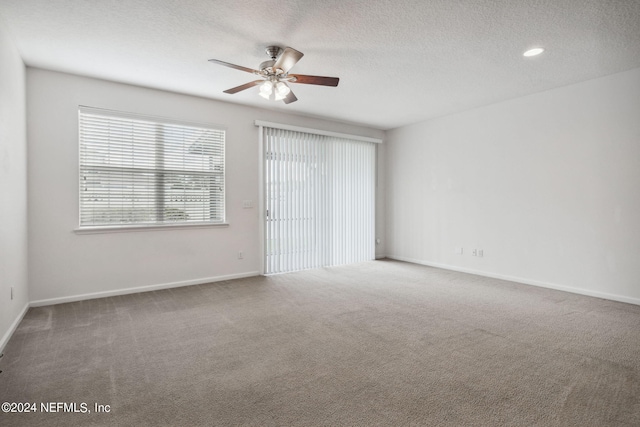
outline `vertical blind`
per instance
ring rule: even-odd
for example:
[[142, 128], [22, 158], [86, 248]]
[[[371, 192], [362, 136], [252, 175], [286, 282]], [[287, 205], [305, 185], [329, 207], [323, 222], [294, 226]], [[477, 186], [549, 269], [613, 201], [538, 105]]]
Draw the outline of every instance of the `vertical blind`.
[[82, 107], [79, 112], [80, 170], [80, 227], [209, 223], [224, 222], [224, 153], [225, 131], [197, 125], [174, 123], [104, 110]]
[[265, 273], [270, 274], [371, 260], [375, 258], [375, 143], [267, 127], [263, 127], [264, 187], [266, 215], [265, 232]]

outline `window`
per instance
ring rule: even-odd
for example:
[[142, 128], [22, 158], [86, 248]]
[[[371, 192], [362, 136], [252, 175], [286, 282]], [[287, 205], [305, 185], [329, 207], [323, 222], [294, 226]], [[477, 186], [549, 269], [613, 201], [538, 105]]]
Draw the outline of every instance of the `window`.
[[183, 123], [85, 107], [80, 107], [79, 114], [80, 167], [80, 228], [206, 224], [223, 223], [225, 219], [224, 196], [225, 192], [224, 165], [225, 131], [204, 125]]

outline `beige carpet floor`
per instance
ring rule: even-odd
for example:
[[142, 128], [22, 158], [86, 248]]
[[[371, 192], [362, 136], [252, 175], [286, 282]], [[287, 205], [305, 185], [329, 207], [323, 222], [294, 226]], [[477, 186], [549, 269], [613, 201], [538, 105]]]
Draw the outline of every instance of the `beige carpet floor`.
[[[283, 426], [605, 426], [640, 426], [640, 306], [636, 306], [395, 261], [379, 261], [268, 277], [259, 277], [30, 309], [6, 347], [0, 363], [0, 401], [37, 403], [37, 413], [0, 413], [0, 426], [197, 426], [222, 425]], [[72, 403], [88, 413], [42, 413], [41, 403], [65, 410], [58, 403]], [[95, 413], [95, 404], [109, 405], [110, 412]]]

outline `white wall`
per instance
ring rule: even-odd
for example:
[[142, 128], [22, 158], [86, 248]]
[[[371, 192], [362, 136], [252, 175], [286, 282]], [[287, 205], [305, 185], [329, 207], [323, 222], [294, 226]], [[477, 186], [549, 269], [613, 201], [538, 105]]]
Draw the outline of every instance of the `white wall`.
[[[22, 59], [14, 46], [9, 34], [0, 26], [0, 352], [26, 308], [29, 296], [28, 291], [27, 264], [27, 161], [25, 89], [25, 69]], [[11, 287], [14, 287], [14, 300], [11, 299]]]
[[[258, 209], [242, 209], [242, 200], [251, 199], [257, 207], [259, 195], [258, 128], [254, 126], [254, 120], [264, 120], [307, 127], [382, 138], [383, 131], [286, 114], [194, 97], [36, 69], [27, 68], [27, 83], [29, 150], [29, 263], [31, 300], [37, 303], [62, 301], [79, 295], [112, 292], [117, 290], [182, 282], [198, 282], [229, 276], [233, 277], [257, 273], [259, 269], [259, 222]], [[89, 106], [190, 121], [218, 124], [226, 127], [227, 218], [230, 226], [226, 228], [207, 228], [78, 235], [72, 231], [78, 226], [78, 146], [77, 113], [79, 104]], [[237, 260], [238, 250], [244, 250], [244, 260]]]
[[[640, 68], [629, 71], [392, 130], [387, 133], [386, 181], [387, 191], [387, 254], [391, 257], [514, 279], [533, 284], [572, 289], [577, 292], [640, 303]], [[485, 257], [472, 257], [471, 248], [483, 248]], [[464, 255], [453, 254], [455, 247], [464, 247]]]

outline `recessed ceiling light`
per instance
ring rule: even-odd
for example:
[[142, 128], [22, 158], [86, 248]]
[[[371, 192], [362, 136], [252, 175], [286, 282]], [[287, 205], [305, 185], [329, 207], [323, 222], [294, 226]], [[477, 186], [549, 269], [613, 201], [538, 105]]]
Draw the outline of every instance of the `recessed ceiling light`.
[[533, 48], [528, 50], [523, 53], [523, 56], [528, 57], [536, 56], [544, 52], [544, 49], [542, 48]]

